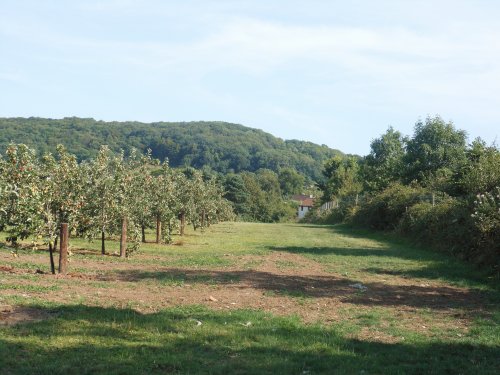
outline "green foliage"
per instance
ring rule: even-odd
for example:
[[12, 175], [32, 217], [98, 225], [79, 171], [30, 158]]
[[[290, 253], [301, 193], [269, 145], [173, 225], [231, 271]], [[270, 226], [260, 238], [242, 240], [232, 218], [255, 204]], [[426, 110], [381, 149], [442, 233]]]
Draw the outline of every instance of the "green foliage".
[[455, 177], [458, 191], [467, 194], [478, 194], [491, 191], [500, 185], [500, 150], [495, 146], [488, 146], [480, 139], [476, 139], [466, 153], [467, 157], [467, 161], [459, 171]]
[[359, 210], [353, 219], [354, 223], [363, 225], [374, 229], [385, 230], [395, 229], [398, 226], [401, 219], [409, 207], [420, 201], [421, 197], [426, 194], [425, 189], [418, 187], [407, 186], [396, 183], [384, 190], [368, 199], [364, 205]]
[[72, 117], [58, 120], [39, 118], [0, 118], [0, 149], [6, 148], [11, 140], [26, 144], [44, 154], [48, 152], [54, 152], [57, 144], [62, 142], [80, 160], [87, 160], [96, 157], [102, 144], [108, 145], [111, 151], [115, 153], [135, 148], [144, 153], [151, 148], [152, 156], [162, 161], [168, 158], [171, 168], [190, 166], [200, 169], [206, 167], [221, 173], [248, 171], [254, 172], [263, 167], [277, 172], [283, 168], [291, 168], [313, 180], [321, 180], [321, 166], [324, 161], [342, 152], [308, 142], [298, 141], [284, 141], [260, 130], [250, 128], [240, 125], [221, 122], [189, 122], [175, 123], [159, 122], [150, 124], [137, 122], [106, 122], [89, 119]]
[[6, 151], [5, 159], [0, 159], [0, 185], [2, 188], [0, 199], [0, 229], [7, 229], [12, 243], [15, 244], [17, 238], [23, 239], [34, 233], [39, 226], [44, 223], [38, 214], [43, 211], [42, 192], [40, 189], [40, 182], [39, 166], [34, 151], [23, 145], [10, 144]]
[[448, 197], [433, 205], [429, 202], [422, 202], [411, 206], [401, 219], [399, 226], [399, 232], [415, 240], [421, 244], [431, 244], [435, 248], [447, 252], [449, 252], [462, 258], [471, 258], [471, 249], [475, 247], [477, 242], [477, 232], [474, 227], [470, 213], [470, 205], [467, 201], [455, 199]]
[[295, 169], [291, 168], [284, 168], [279, 170], [278, 177], [282, 194], [286, 197], [290, 196], [294, 194], [300, 194], [304, 189], [305, 180], [304, 176], [298, 173]]
[[57, 155], [45, 154], [40, 162], [35, 156], [35, 152], [26, 146], [11, 144], [7, 149], [5, 159], [0, 157], [0, 229], [6, 230], [12, 243], [32, 236], [34, 244], [42, 240], [52, 248], [57, 237], [60, 224], [66, 221], [73, 233], [91, 240], [99, 236], [102, 240], [102, 252], [104, 253], [105, 235], [121, 235], [128, 240], [121, 248], [121, 255], [130, 254], [139, 248], [141, 228], [149, 227], [154, 218], [165, 223], [163, 237], [168, 243], [179, 214], [186, 213], [194, 228], [233, 218], [231, 206], [223, 197], [223, 191], [214, 178], [203, 179], [202, 172], [191, 170], [190, 178], [170, 168], [166, 161], [160, 172], [153, 177], [152, 168], [158, 163], [152, 159], [150, 153], [143, 155], [133, 149], [126, 159], [123, 152], [118, 155], [114, 154], [104, 145], [96, 158], [79, 164], [75, 156], [67, 152], [62, 145], [57, 146]]
[[463, 166], [466, 160], [466, 132], [455, 129], [452, 123], [446, 123], [438, 116], [433, 118], [428, 117], [424, 123], [420, 121], [415, 125], [415, 129], [413, 137], [407, 142], [407, 151], [405, 157], [405, 164], [407, 165], [406, 176], [406, 182], [418, 181], [428, 186], [432, 186], [438, 176], [449, 176]]
[[248, 192], [241, 174], [228, 174], [224, 179], [224, 187], [225, 193], [224, 197], [231, 202], [234, 208], [234, 212], [241, 217], [245, 217], [249, 214], [249, 209], [248, 204], [251, 197]]
[[479, 195], [473, 205], [470, 199], [462, 198], [454, 198], [442, 193], [432, 195], [423, 188], [394, 184], [381, 192], [374, 195], [363, 204], [358, 207], [348, 206], [332, 212], [330, 220], [338, 216], [338, 221], [342, 220], [380, 230], [395, 230], [400, 234], [410, 238], [423, 245], [428, 245], [435, 249], [451, 253], [459, 257], [481, 265], [493, 271], [497, 271], [500, 264], [500, 191]]
[[[500, 151], [495, 145], [487, 146], [481, 139], [477, 139], [467, 148], [465, 132], [455, 128], [452, 123], [446, 123], [437, 115], [416, 123], [413, 137], [406, 138], [392, 128], [371, 143], [371, 153], [362, 160], [360, 173], [359, 164], [354, 163], [355, 159], [335, 157], [326, 162], [323, 172], [328, 181], [322, 187], [324, 194], [323, 201], [333, 201], [334, 208], [329, 212], [308, 216], [312, 221], [330, 223], [347, 222], [382, 230], [395, 230], [419, 243], [429, 245], [437, 249], [447, 251], [497, 271], [500, 265], [498, 191], [500, 184]], [[358, 186], [362, 174], [363, 189]], [[472, 200], [477, 195], [476, 202]]]
[[476, 256], [485, 263], [495, 264], [500, 268], [500, 186], [493, 190], [494, 191], [478, 195], [474, 203], [474, 213], [471, 215], [474, 220], [475, 227], [479, 232], [480, 236], [477, 250], [480, 250]]
[[326, 162], [323, 169], [323, 174], [327, 180], [324, 186], [324, 194], [323, 198], [325, 201], [355, 195], [362, 191], [362, 184], [360, 172], [360, 167], [358, 158], [351, 156], [346, 157], [336, 156]]
[[252, 221], [269, 222], [276, 222], [293, 220], [296, 215], [296, 205], [288, 202], [282, 198], [280, 186], [277, 175], [272, 170], [258, 170], [257, 173], [244, 172], [241, 175], [248, 197], [245, 205], [246, 215], [241, 218]]
[[369, 155], [365, 157], [363, 165], [363, 171], [365, 187], [369, 191], [379, 191], [384, 189], [394, 182], [400, 181], [403, 176], [404, 166], [405, 147], [407, 139], [391, 127], [381, 137], [372, 141], [371, 146], [371, 151]]

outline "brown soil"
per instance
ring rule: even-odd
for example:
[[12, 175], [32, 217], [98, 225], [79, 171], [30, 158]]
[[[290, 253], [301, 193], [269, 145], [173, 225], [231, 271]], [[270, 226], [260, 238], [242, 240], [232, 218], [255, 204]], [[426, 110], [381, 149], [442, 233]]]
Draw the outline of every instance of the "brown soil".
[[[5, 287], [0, 290], [0, 305], [2, 296], [13, 295], [64, 303], [83, 302], [88, 305], [123, 307], [132, 307], [144, 313], [154, 312], [163, 308], [181, 305], [203, 304], [215, 310], [256, 309], [279, 315], [297, 314], [306, 322], [321, 322], [326, 324], [348, 319], [355, 319], [357, 315], [375, 308], [391, 309], [396, 323], [408, 329], [431, 335], [432, 328], [448, 328], [467, 332], [470, 318], [483, 311], [483, 297], [478, 293], [467, 289], [448, 285], [438, 281], [434, 282], [384, 274], [382, 283], [380, 275], [367, 275], [362, 284], [367, 290], [356, 289], [356, 281], [340, 275], [327, 272], [324, 265], [298, 255], [285, 252], [276, 252], [266, 256], [232, 256], [233, 266], [203, 269], [192, 267], [163, 267], [135, 262], [100, 262], [96, 259], [77, 259], [72, 261], [70, 269], [84, 268], [86, 272], [71, 272], [66, 275], [41, 274], [30, 270], [5, 265], [0, 267], [0, 283], [52, 287], [49, 291], [22, 291]], [[34, 309], [8, 306], [0, 315], [0, 324], [11, 324], [47, 318]], [[392, 342], [401, 340], [381, 331], [365, 329], [358, 336], [386, 342]], [[46, 264], [46, 254], [23, 255], [23, 262]], [[433, 314], [430, 322], [422, 319], [419, 313], [429, 311]], [[13, 261], [6, 253], [0, 253], [0, 262]], [[141, 254], [136, 257], [152, 258]]]
[[0, 305], [0, 326], [5, 325], [13, 325], [21, 323], [32, 322], [44, 320], [50, 317], [52, 315], [47, 312], [39, 309], [21, 306]]

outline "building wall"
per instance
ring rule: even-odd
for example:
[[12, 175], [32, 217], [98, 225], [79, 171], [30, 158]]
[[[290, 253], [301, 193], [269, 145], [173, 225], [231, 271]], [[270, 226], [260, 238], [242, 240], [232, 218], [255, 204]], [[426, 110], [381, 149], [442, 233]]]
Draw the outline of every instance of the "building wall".
[[311, 208], [307, 206], [299, 206], [298, 211], [298, 219], [300, 219], [304, 218], [304, 217], [309, 210]]

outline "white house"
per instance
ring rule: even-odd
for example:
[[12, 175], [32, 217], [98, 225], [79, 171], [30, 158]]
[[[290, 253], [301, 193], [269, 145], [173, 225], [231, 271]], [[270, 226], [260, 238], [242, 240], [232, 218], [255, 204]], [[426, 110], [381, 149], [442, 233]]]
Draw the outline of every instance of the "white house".
[[294, 195], [290, 198], [295, 201], [299, 203], [298, 210], [298, 215], [297, 215], [299, 220], [305, 217], [306, 213], [313, 208], [314, 204], [314, 199], [312, 195], [306, 195], [300, 194], [302, 195]]

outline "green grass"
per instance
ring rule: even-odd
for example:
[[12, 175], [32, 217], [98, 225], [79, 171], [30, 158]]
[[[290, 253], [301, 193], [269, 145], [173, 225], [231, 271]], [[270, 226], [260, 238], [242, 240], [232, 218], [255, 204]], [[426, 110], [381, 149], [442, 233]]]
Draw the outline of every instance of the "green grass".
[[58, 285], [44, 286], [39, 285], [21, 284], [11, 284], [4, 283], [0, 284], [0, 290], [14, 290], [22, 292], [32, 292], [41, 293], [60, 290], [60, 288]]
[[[256, 311], [243, 310], [230, 313], [218, 313], [202, 307], [172, 308], [155, 314], [143, 315], [129, 309], [121, 309], [68, 305], [47, 307], [46, 312], [56, 317], [40, 322], [27, 324], [0, 330], [0, 356], [5, 373], [70, 374], [142, 374], [167, 373], [186, 374], [190, 373], [211, 374], [330, 374], [334, 373], [351, 374], [367, 373], [372, 374], [466, 374], [470, 373], [493, 374], [498, 370], [500, 362], [498, 347], [487, 342], [481, 343], [474, 342], [475, 331], [468, 337], [455, 341], [426, 340], [416, 335], [407, 335], [407, 342], [394, 344], [360, 340], [347, 337], [348, 328], [341, 326], [304, 325], [297, 317], [276, 317]], [[362, 325], [375, 325], [379, 318], [372, 314], [360, 315], [357, 319]], [[485, 326], [478, 326], [478, 330], [491, 328], [489, 323]]]
[[[91, 250], [83, 255], [75, 251], [70, 269], [76, 272], [106, 276], [111, 281], [59, 279], [36, 275], [35, 270], [48, 271], [48, 253], [19, 250], [18, 258], [8, 257], [9, 247], [0, 248], [3, 261], [27, 273], [0, 272], [0, 305], [9, 304], [35, 308], [49, 319], [12, 326], [0, 326], [0, 374], [19, 374], [257, 374], [500, 374], [500, 295], [498, 281], [470, 265], [443, 254], [416, 247], [382, 234], [356, 230], [343, 226], [324, 226], [281, 224], [226, 223], [211, 227], [205, 234], [190, 231], [181, 244], [168, 246], [149, 243], [128, 260], [100, 255], [100, 244], [71, 238], [72, 248]], [[244, 309], [220, 311], [201, 306], [159, 308], [153, 313], [140, 313], [132, 309], [140, 306], [141, 295], [122, 306], [98, 305], [100, 300], [68, 293], [66, 303], [51, 302], [45, 297], [62, 290], [72, 283], [80, 282], [97, 294], [118, 293], [120, 288], [131, 289], [153, 286], [167, 298], [169, 287], [182, 288], [189, 284], [222, 287], [250, 279], [266, 299], [286, 299], [306, 309], [332, 308], [321, 305], [323, 299], [336, 298], [338, 292], [359, 281], [369, 288], [366, 292], [353, 290], [342, 296], [342, 304], [335, 307], [338, 319], [305, 323], [296, 315], [275, 316], [261, 311]], [[293, 272], [308, 270], [305, 266], [285, 258], [273, 261], [279, 273], [273, 275], [258, 269], [267, 263], [263, 259], [275, 252], [303, 256], [332, 276], [312, 279]], [[443, 294], [451, 293], [451, 287], [463, 287], [464, 293], [450, 296], [445, 304], [438, 303]], [[116, 242], [108, 240], [107, 247], [110, 253], [119, 249]], [[473, 310], [478, 298], [482, 299], [481, 309]], [[376, 288], [383, 291], [382, 297], [370, 293]], [[118, 269], [125, 264], [133, 265], [135, 269]], [[23, 292], [37, 292], [28, 297]]]

